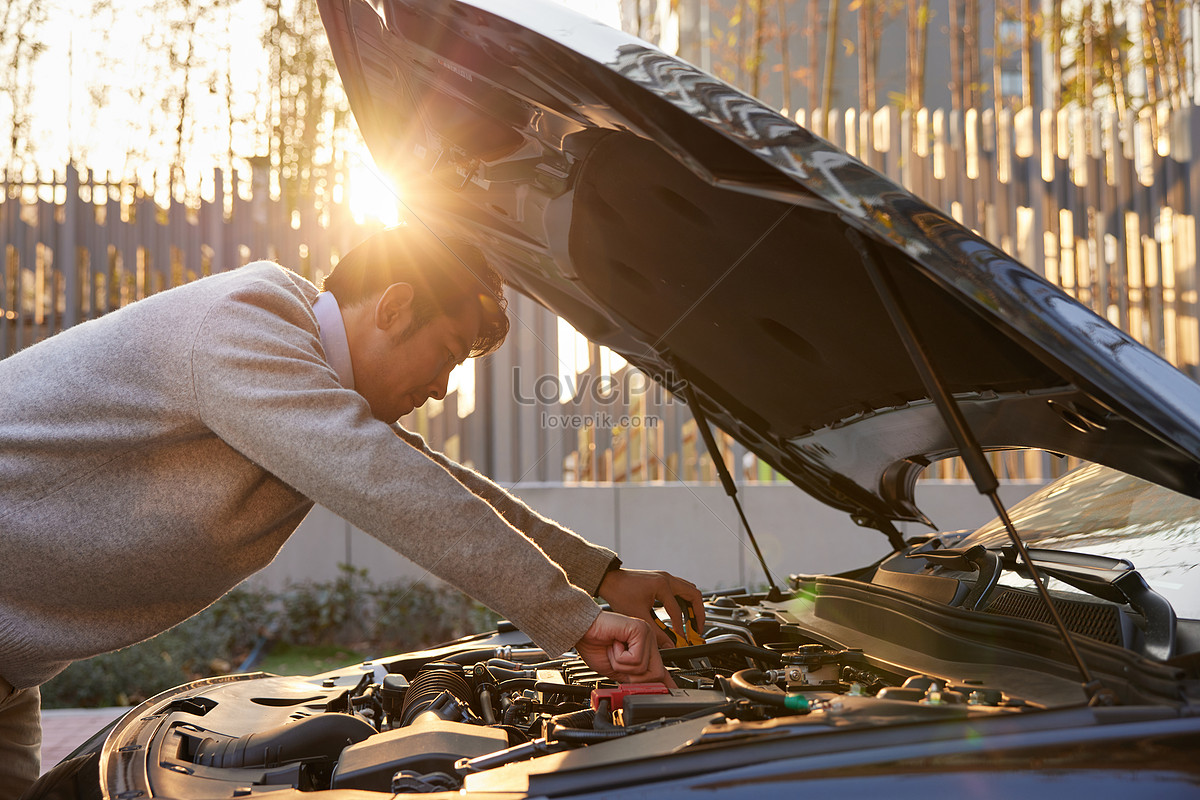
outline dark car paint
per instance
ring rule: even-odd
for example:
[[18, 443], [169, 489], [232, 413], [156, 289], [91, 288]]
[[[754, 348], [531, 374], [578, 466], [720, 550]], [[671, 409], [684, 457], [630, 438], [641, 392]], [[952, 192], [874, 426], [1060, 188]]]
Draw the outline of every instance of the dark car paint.
[[918, 333], [985, 448], [1036, 447], [1103, 463], [1195, 496], [1200, 495], [1200, 386], [1033, 272], [899, 186], [750, 97], [672, 56], [559, 8], [512, 2], [453, 3], [321, 0], [323, 18], [359, 126], [378, 164], [403, 186], [406, 205], [436, 233], [460, 236], [478, 244], [509, 281], [668, 386], [691, 382], [710, 418], [814, 496], [882, 530], [897, 520], [927, 521], [913, 501], [914, 481], [928, 461], [953, 454], [955, 450], [844, 232], [851, 228], [867, 236], [916, 319]]

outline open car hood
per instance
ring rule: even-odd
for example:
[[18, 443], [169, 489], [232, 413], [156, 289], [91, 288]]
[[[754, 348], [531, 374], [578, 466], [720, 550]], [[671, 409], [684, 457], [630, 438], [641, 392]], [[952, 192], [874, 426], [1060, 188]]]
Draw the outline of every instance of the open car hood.
[[354, 114], [377, 164], [402, 187], [404, 203], [439, 236], [456, 235], [480, 247], [505, 279], [670, 388], [689, 382], [709, 418], [809, 493], [869, 526], [889, 530], [893, 521], [928, 521], [912, 501], [916, 476], [929, 462], [957, 452], [846, 232], [864, 235], [914, 321], [916, 333], [983, 448], [1040, 448], [1101, 463], [1200, 498], [1200, 386], [994, 246], [824, 140], [709, 74], [636, 39], [557, 6], [521, 0], [320, 0], [321, 13]]

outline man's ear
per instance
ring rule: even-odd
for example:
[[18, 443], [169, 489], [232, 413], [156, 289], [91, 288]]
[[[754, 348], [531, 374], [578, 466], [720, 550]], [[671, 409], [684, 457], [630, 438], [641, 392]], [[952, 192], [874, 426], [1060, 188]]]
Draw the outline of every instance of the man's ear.
[[414, 295], [414, 288], [410, 283], [398, 282], [387, 287], [376, 304], [374, 322], [379, 329], [393, 333], [399, 333], [408, 329], [413, 319], [413, 311], [412, 306]]

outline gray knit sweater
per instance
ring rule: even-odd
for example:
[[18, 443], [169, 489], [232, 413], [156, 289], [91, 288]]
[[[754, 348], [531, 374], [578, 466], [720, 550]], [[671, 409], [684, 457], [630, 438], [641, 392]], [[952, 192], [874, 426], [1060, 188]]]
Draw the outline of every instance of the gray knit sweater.
[[42, 683], [71, 662], [142, 640], [183, 621], [269, 562], [316, 501], [511, 620], [552, 654], [569, 649], [588, 629], [599, 609], [590, 598], [614, 554], [544, 519], [488, 480], [428, 449], [418, 436], [373, 419], [362, 396], [342, 387], [325, 357], [312, 307], [317, 287], [277, 265], [262, 261], [159, 294], [67, 331], [0, 361], [0, 674], [18, 689]]

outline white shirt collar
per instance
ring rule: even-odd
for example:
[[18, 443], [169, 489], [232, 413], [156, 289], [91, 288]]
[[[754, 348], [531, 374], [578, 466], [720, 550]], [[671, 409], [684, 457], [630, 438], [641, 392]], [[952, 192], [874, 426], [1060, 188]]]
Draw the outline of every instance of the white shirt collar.
[[335, 371], [343, 388], [354, 390], [354, 375], [348, 339], [339, 306], [335, 297], [330, 292], [321, 292], [313, 303], [313, 310], [318, 323], [321, 342], [330, 364]]

